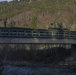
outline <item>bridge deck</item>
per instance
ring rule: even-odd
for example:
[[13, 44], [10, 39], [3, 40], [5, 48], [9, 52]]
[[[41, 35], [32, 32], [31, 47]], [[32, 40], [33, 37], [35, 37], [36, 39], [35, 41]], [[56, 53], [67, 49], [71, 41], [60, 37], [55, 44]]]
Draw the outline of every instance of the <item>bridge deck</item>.
[[23, 44], [76, 44], [76, 39], [67, 39], [69, 38], [64, 39], [50, 38], [10, 38], [4, 37], [0, 37], [0, 43], [3, 44], [16, 44], [14, 43]]

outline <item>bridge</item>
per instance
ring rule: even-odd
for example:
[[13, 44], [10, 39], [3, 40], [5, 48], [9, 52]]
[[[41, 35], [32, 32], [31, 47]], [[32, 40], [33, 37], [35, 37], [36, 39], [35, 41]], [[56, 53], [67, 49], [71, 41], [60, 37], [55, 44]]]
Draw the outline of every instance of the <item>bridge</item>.
[[76, 44], [76, 31], [71, 31], [67, 29], [63, 28], [59, 28], [61, 27], [57, 28], [50, 28], [50, 27], [47, 29], [38, 29], [24, 28], [20, 28], [14, 27], [14, 28], [0, 27], [0, 43], [3, 44], [16, 44], [14, 43], [21, 44]]
[[48, 29], [31, 29], [27, 28], [29, 29], [25, 28], [0, 28], [0, 44], [29, 44], [32, 50], [36, 43], [37, 44], [43, 44], [48, 45], [49, 48], [49, 45], [54, 44], [58, 44], [71, 45], [72, 52], [72, 56], [73, 54], [75, 58], [76, 54], [75, 56], [76, 50], [76, 31], [70, 31], [66, 29], [60, 29], [56, 28]]

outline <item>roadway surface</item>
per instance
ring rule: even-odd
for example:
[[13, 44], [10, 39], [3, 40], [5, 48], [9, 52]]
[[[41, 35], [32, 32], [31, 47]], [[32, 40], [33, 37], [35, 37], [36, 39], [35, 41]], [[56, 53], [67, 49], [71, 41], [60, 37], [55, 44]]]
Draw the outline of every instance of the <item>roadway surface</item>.
[[29, 38], [19, 38], [15, 37], [17, 38], [12, 37], [14, 38], [6, 37], [0, 37], [0, 43], [3, 44], [16, 44], [14, 43], [23, 44], [76, 44], [76, 39], [72, 39], [71, 37], [71, 39], [65, 38], [66, 39], [60, 38], [62, 39], [54, 38], [33, 38], [35, 37]]

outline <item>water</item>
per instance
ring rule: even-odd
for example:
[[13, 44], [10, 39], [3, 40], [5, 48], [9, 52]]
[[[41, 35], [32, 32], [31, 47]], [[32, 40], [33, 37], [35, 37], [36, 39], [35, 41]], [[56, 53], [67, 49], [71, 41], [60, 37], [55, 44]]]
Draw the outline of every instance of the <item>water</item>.
[[54, 68], [47, 66], [42, 67], [36, 66], [32, 67], [34, 66], [30, 67], [31, 66], [27, 67], [20, 67], [8, 65], [4, 65], [4, 70], [2, 75], [76, 75], [76, 72], [74, 72], [67, 70], [59, 68], [54, 67]]

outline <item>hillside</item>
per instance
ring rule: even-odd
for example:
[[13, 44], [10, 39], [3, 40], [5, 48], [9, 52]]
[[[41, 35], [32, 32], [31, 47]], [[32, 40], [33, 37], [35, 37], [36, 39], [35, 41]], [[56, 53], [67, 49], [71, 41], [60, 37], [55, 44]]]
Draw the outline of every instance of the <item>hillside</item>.
[[[72, 30], [76, 30], [76, 0], [37, 0], [39, 1], [34, 1], [30, 3], [26, 1], [14, 2], [8, 2], [10, 3], [6, 2], [1, 2], [0, 5], [0, 26], [3, 26], [3, 22], [7, 17], [7, 27], [14, 27], [12, 26], [19, 27], [24, 27], [39, 28], [47, 28], [48, 24], [52, 22], [62, 22], [68, 25], [66, 26]], [[13, 22], [15, 22], [15, 25], [13, 25]]]

